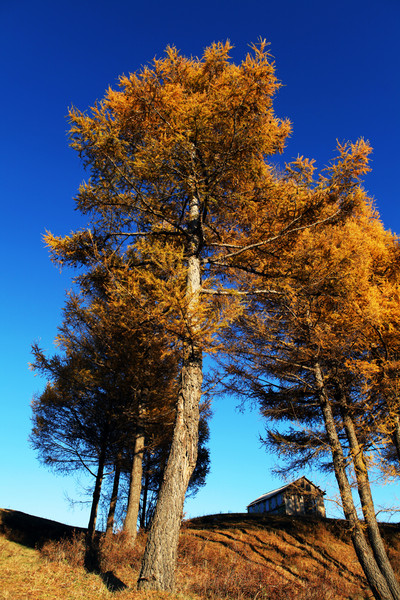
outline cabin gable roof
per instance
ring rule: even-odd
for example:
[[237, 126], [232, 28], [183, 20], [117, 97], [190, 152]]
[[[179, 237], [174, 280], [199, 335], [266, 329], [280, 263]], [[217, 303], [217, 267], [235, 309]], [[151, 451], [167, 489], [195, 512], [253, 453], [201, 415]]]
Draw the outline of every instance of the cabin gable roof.
[[[303, 476], [281, 487], [264, 494], [256, 499], [250, 503], [247, 507], [248, 508], [280, 494], [292, 487], [294, 488], [304, 481], [311, 485], [316, 495], [322, 496], [326, 493], [317, 486], [304, 476]], [[308, 493], [299, 487], [298, 490], [299, 493]]]

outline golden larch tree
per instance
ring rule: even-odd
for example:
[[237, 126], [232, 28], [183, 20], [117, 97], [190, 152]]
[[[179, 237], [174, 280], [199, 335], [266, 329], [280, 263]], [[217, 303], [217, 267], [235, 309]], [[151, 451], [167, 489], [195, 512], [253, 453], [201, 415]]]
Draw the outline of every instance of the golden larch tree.
[[337, 219], [353, 207], [343, 189], [346, 167], [335, 177], [310, 192], [308, 179], [312, 164], [302, 159], [283, 177], [267, 161], [268, 156], [281, 152], [290, 130], [290, 123], [276, 118], [273, 109], [273, 98], [280, 86], [265, 41], [253, 47], [240, 65], [233, 64], [229, 55], [231, 44], [213, 43], [200, 58], [185, 58], [173, 47], [167, 48], [165, 57], [154, 61], [139, 72], [120, 78], [120, 90], [109, 89], [104, 98], [87, 113], [74, 109], [70, 112], [72, 146], [78, 151], [90, 173], [90, 179], [82, 185], [76, 198], [77, 208], [88, 217], [90, 229], [62, 238], [47, 235], [54, 259], [65, 264], [89, 266], [103, 252], [119, 252], [128, 257], [134, 248], [131, 268], [138, 271], [153, 300], [153, 308], [180, 354], [180, 369], [173, 440], [145, 552], [138, 585], [142, 589], [173, 590], [177, 546], [185, 493], [196, 461], [203, 351], [213, 351], [215, 335], [239, 306], [240, 293], [231, 300], [237, 269], [257, 271], [260, 259], [254, 258], [256, 249], [266, 257], [273, 276], [274, 256], [293, 244], [295, 237], [305, 228], [327, 220]]

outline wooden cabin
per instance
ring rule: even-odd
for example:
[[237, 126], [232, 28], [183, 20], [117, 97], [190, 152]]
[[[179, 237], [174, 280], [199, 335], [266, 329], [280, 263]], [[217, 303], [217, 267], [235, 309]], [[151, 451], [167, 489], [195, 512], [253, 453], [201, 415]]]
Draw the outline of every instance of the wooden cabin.
[[248, 513], [266, 513], [274, 515], [309, 515], [325, 517], [325, 509], [323, 497], [326, 493], [304, 476], [288, 484], [263, 495], [252, 502], [247, 506]]

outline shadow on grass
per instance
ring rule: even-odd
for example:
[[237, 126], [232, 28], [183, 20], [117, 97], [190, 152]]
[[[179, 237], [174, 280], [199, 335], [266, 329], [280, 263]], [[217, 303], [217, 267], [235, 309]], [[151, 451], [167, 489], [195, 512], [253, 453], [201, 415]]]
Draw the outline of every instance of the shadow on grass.
[[124, 582], [114, 575], [112, 571], [103, 572], [101, 568], [100, 559], [100, 553], [97, 539], [88, 542], [84, 561], [84, 566], [87, 572], [99, 575], [107, 588], [111, 592], [118, 592], [128, 588]]
[[124, 583], [117, 577], [116, 577], [112, 571], [108, 571], [105, 573], [100, 573], [100, 576], [109, 591], [114, 592], [118, 592], [128, 588], [128, 586]]

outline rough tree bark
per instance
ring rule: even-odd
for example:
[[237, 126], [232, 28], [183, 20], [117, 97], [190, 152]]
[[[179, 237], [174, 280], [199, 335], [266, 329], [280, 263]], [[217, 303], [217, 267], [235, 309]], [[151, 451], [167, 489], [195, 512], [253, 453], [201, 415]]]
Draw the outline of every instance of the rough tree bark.
[[175, 584], [175, 569], [178, 543], [185, 496], [189, 481], [196, 464], [198, 445], [199, 405], [201, 397], [202, 375], [202, 352], [196, 343], [198, 298], [201, 285], [201, 268], [199, 255], [201, 243], [201, 228], [199, 202], [196, 197], [192, 197], [190, 204], [187, 251], [187, 280], [186, 285], [187, 315], [188, 338], [184, 343], [184, 351], [177, 402], [177, 409], [171, 448], [147, 541], [138, 583], [139, 590], [148, 589], [173, 591]]
[[129, 537], [132, 544], [135, 540], [137, 535], [137, 526], [139, 510], [142, 481], [143, 463], [143, 457], [145, 442], [145, 438], [143, 428], [139, 425], [138, 425], [135, 439], [129, 490], [127, 511], [124, 523], [123, 530]]
[[393, 600], [393, 596], [368, 544], [361, 526], [353, 500], [351, 490], [346, 471], [346, 461], [338, 435], [330, 401], [324, 385], [323, 377], [320, 365], [317, 362], [314, 366], [315, 377], [318, 390], [319, 401], [331, 450], [335, 475], [338, 485], [345, 517], [349, 524], [353, 545], [372, 592], [376, 600]]
[[200, 396], [199, 390], [201, 386], [201, 355], [195, 354], [186, 359], [181, 376], [181, 382], [174, 433], [171, 448], [147, 542], [140, 575], [138, 583], [139, 589], [160, 589], [173, 591], [174, 587], [176, 555], [185, 495], [190, 477], [196, 464], [199, 411], [198, 407]]

